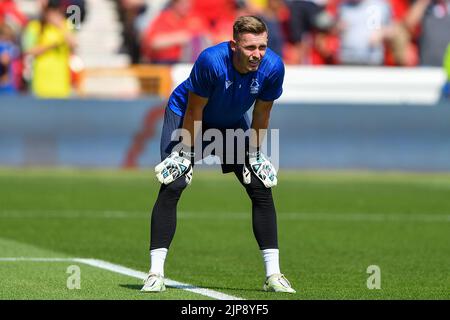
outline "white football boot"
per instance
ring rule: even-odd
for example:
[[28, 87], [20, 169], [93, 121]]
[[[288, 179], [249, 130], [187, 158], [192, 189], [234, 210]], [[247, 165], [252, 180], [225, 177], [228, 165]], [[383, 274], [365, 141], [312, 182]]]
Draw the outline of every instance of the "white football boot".
[[296, 293], [296, 291], [292, 288], [290, 283], [289, 282], [285, 277], [283, 274], [274, 274], [269, 277], [266, 280], [263, 287], [263, 290], [269, 292], [279, 292], [292, 293]]
[[141, 291], [146, 292], [161, 292], [166, 290], [165, 284], [164, 281], [164, 277], [159, 274], [151, 273], [150, 273], [144, 281], [144, 285], [141, 290]]

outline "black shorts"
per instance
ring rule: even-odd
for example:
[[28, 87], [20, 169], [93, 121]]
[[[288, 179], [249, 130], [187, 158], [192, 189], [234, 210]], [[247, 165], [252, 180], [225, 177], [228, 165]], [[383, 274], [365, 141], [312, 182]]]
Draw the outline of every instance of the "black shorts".
[[[245, 114], [237, 123], [226, 128], [217, 128], [211, 127], [204, 123], [202, 125], [202, 136], [209, 136], [212, 138], [207, 141], [202, 140], [202, 150], [200, 154], [195, 150], [196, 154], [195, 159], [196, 162], [203, 159], [209, 155], [213, 155], [219, 158], [223, 173], [235, 172], [242, 171], [242, 167], [245, 159], [245, 154], [248, 144], [248, 129], [250, 128], [248, 116]], [[161, 161], [168, 157], [175, 147], [180, 143], [180, 136], [175, 134], [172, 140], [172, 136], [174, 131], [181, 128], [183, 123], [183, 118], [175, 113], [168, 107], [166, 107], [161, 137], [160, 151]], [[216, 133], [220, 133], [223, 137], [222, 141], [214, 139]], [[230, 135], [233, 131], [241, 136], [239, 139]], [[216, 145], [220, 144], [222, 149], [212, 148], [213, 141]], [[245, 132], [244, 138], [240, 134]]]

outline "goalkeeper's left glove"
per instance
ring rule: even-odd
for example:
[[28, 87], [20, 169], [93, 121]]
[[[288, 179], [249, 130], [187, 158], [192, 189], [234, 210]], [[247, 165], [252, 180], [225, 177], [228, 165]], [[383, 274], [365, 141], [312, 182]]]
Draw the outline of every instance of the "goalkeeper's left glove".
[[182, 150], [181, 149], [180, 153], [176, 151], [172, 152], [168, 157], [155, 167], [156, 176], [159, 182], [166, 185], [172, 182], [182, 176], [184, 176], [187, 184], [191, 184], [193, 173], [193, 168], [192, 164], [193, 160], [193, 154]]
[[[257, 177], [262, 181], [266, 188], [270, 188], [277, 185], [277, 174], [275, 169], [273, 165], [266, 157], [261, 151], [255, 151], [247, 153], [248, 159], [248, 164], [243, 166], [243, 181], [246, 185], [251, 183], [251, 169]], [[247, 165], [250, 167], [250, 171], [247, 167]]]

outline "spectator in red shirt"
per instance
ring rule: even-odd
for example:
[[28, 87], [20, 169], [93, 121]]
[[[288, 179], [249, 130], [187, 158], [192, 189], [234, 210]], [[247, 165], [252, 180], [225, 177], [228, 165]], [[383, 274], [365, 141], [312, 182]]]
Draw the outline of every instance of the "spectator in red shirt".
[[[216, 16], [214, 12], [212, 13], [206, 14], [206, 22], [211, 29], [211, 32], [213, 43], [216, 44], [229, 40], [232, 36], [233, 25], [237, 17], [247, 15], [253, 14], [245, 3], [240, 3], [233, 1], [228, 1], [223, 12], [220, 16]], [[197, 8], [196, 11], [200, 16], [204, 17], [202, 11]], [[205, 2], [202, 0], [194, 0], [194, 2], [200, 3]], [[207, 9], [208, 7], [206, 3], [204, 3], [202, 8]], [[231, 7], [228, 5], [230, 4], [234, 5]]]
[[391, 9], [393, 22], [389, 28], [387, 35], [387, 48], [385, 64], [387, 65], [408, 66], [413, 66], [418, 64], [418, 50], [413, 40], [413, 36], [409, 31], [406, 24], [407, 15], [409, 10], [411, 0], [390, 0]]
[[200, 16], [205, 20], [209, 27], [213, 27], [223, 18], [227, 18], [231, 17], [235, 18], [236, 14], [236, 8], [237, 2], [233, 0], [217, 0], [213, 1], [209, 0], [192, 0], [192, 7], [193, 11], [196, 15]]
[[142, 57], [143, 62], [158, 63], [164, 63], [193, 62], [204, 48], [210, 44], [209, 37], [207, 32], [208, 28], [203, 19], [191, 12], [191, 0], [171, 0], [168, 7], [159, 14], [151, 23], [144, 33], [142, 42]]
[[0, 0], [0, 17], [7, 21], [9, 25], [13, 24], [21, 28], [25, 26], [27, 22], [27, 18], [26, 17], [19, 9], [14, 1], [15, 0]]

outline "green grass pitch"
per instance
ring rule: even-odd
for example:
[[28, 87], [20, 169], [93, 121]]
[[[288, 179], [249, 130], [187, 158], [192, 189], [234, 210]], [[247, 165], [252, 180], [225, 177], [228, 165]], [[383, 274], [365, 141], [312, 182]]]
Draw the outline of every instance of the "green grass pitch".
[[[298, 292], [292, 295], [261, 292], [264, 275], [262, 259], [252, 232], [250, 203], [244, 190], [233, 176], [197, 169], [191, 186], [185, 191], [179, 204], [177, 231], [166, 261], [166, 276], [174, 280], [245, 299], [450, 299], [450, 174], [339, 171], [280, 171], [279, 185], [273, 191], [277, 209], [281, 266], [282, 270]], [[159, 186], [150, 170], [127, 171], [51, 169], [4, 169], [0, 170], [0, 257], [84, 258], [99, 259], [144, 272], [150, 267], [148, 258], [150, 214]], [[204, 296], [173, 287], [160, 294], [145, 294], [140, 292], [142, 280], [91, 266], [66, 261], [0, 261], [0, 299], [209, 299]], [[81, 289], [67, 289], [68, 265], [79, 265], [81, 272]], [[367, 280], [371, 275], [366, 271], [369, 265], [380, 266], [381, 289], [367, 289]]]

